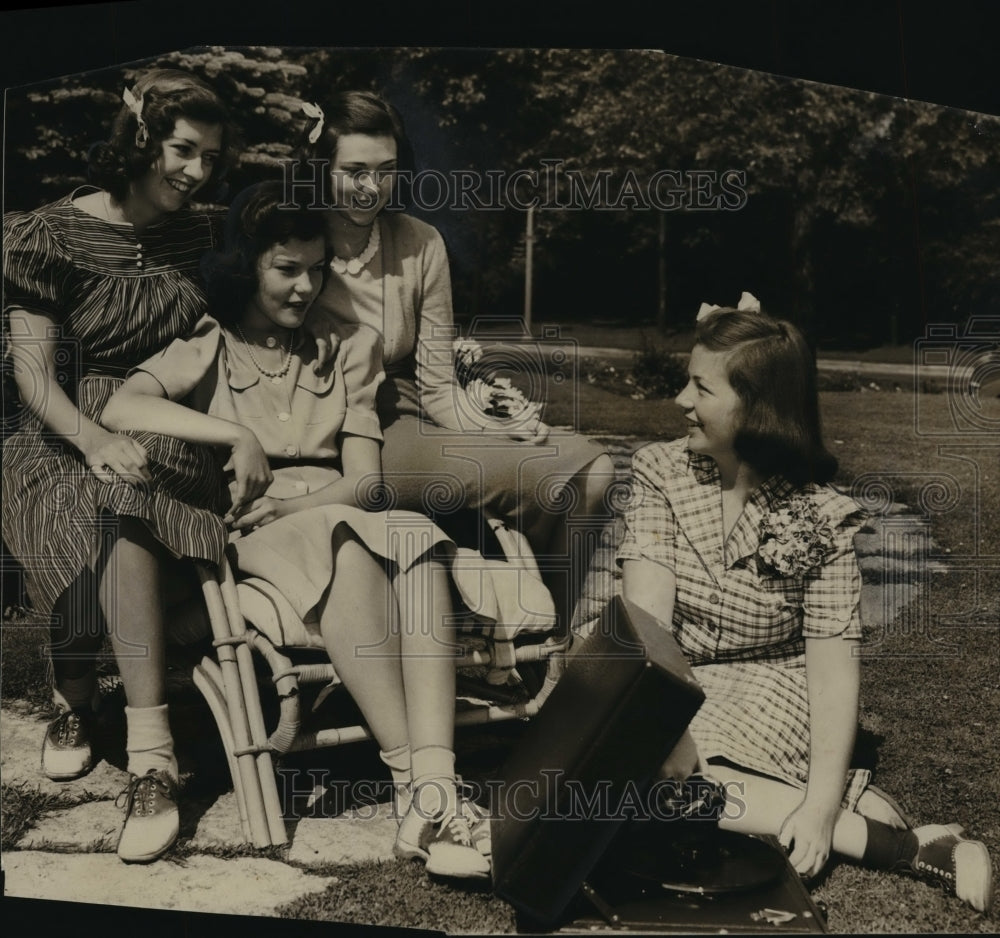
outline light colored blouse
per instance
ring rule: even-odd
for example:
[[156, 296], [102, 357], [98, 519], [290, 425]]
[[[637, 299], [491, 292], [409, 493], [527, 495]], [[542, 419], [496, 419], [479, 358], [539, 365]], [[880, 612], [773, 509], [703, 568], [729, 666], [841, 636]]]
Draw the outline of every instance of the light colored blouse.
[[[368, 324], [381, 335], [388, 383], [399, 383], [399, 397], [405, 400], [412, 396], [404, 384], [415, 381], [419, 414], [442, 428], [458, 431], [479, 430], [494, 423], [476, 407], [455, 403], [464, 392], [455, 379], [452, 343], [458, 334], [453, 315], [450, 272], [445, 244], [436, 228], [403, 213], [383, 213], [375, 222], [380, 226], [381, 248], [358, 275], [331, 273], [324, 289], [314, 305], [340, 321]], [[384, 425], [389, 415], [381, 413]]]
[[152, 375], [162, 386], [168, 398], [208, 414], [248, 427], [253, 431], [272, 464], [275, 479], [267, 494], [280, 499], [307, 494], [327, 485], [340, 474], [341, 433], [383, 440], [375, 408], [375, 393], [384, 376], [380, 336], [363, 324], [341, 329], [341, 343], [335, 358], [316, 374], [312, 368], [318, 354], [312, 337], [300, 330], [288, 372], [277, 382], [261, 374], [251, 359], [241, 338], [206, 317], [192, 335], [179, 339], [135, 369]]

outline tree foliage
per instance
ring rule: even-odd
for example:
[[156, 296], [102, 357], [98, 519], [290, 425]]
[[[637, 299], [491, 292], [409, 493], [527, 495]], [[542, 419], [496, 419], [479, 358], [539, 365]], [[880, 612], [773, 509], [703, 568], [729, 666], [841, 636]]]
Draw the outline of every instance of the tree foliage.
[[[121, 87], [149, 64], [181, 66], [203, 76], [219, 89], [240, 121], [247, 148], [230, 181], [231, 191], [279, 171], [305, 131], [302, 101], [324, 101], [333, 91], [357, 86], [382, 92], [402, 111], [417, 154], [417, 171], [475, 171], [484, 182], [477, 197], [503, 203], [495, 212], [469, 202], [413, 207], [443, 231], [452, 257], [458, 315], [517, 315], [523, 294], [525, 213], [510, 202], [536, 190], [543, 200], [535, 215], [535, 311], [542, 318], [650, 323], [656, 316], [659, 253], [663, 250], [669, 322], [687, 327], [699, 302], [733, 303], [743, 289], [762, 297], [766, 308], [802, 322], [822, 344], [858, 345], [921, 335], [927, 322], [960, 322], [969, 316], [1000, 313], [1000, 296], [994, 272], [998, 251], [1000, 187], [997, 183], [998, 118], [650, 52], [611, 50], [495, 50], [214, 47], [173, 53], [155, 61], [74, 76], [7, 93], [6, 208], [27, 208], [58, 197], [84, 182], [85, 151], [104, 131], [120, 100]], [[650, 204], [648, 185], [657, 177], [668, 206]], [[729, 197], [718, 202], [722, 178], [729, 172]], [[590, 208], [570, 204], [582, 194], [590, 193]], [[509, 182], [518, 171], [529, 178], [514, 188]], [[509, 188], [485, 186], [490, 173]]]

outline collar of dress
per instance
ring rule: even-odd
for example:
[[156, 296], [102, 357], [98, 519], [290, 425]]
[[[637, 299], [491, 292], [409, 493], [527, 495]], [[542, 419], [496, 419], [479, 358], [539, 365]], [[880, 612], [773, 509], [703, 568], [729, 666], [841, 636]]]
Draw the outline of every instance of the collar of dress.
[[760, 524], [764, 515], [794, 490], [794, 486], [781, 476], [775, 475], [770, 477], [753, 491], [728, 539], [724, 538], [721, 502], [721, 480], [715, 462], [708, 457], [687, 451], [689, 472], [682, 480], [670, 503], [678, 524], [709, 570], [730, 569], [742, 559], [754, 555], [759, 547]]

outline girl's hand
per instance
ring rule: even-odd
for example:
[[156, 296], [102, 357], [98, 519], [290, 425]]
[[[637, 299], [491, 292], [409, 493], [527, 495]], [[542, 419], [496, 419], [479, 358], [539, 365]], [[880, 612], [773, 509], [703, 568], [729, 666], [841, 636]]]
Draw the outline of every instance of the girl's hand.
[[235, 477], [232, 494], [232, 507], [224, 520], [229, 523], [242, 514], [247, 506], [264, 494], [273, 480], [267, 457], [257, 438], [253, 432], [241, 427], [237, 441], [232, 447], [230, 460]]
[[306, 315], [303, 325], [306, 330], [314, 339], [317, 349], [317, 357], [313, 367], [314, 372], [319, 372], [328, 362], [334, 358], [340, 343], [340, 338], [334, 328], [335, 319], [314, 302]]
[[91, 472], [104, 483], [112, 483], [118, 477], [135, 486], [152, 481], [146, 450], [138, 441], [124, 434], [113, 433], [103, 430], [98, 430], [92, 443], [83, 452], [84, 459]]
[[817, 875], [827, 862], [830, 854], [837, 809], [831, 810], [810, 803], [807, 797], [785, 820], [778, 835], [779, 842], [789, 853], [789, 862], [801, 876], [810, 877]]
[[509, 434], [510, 438], [517, 441], [530, 442], [536, 445], [542, 445], [548, 437], [549, 427], [540, 419], [543, 406], [542, 402], [532, 402], [515, 418], [520, 427]]
[[540, 402], [531, 402], [520, 412], [516, 416], [503, 418], [485, 415], [478, 419], [483, 420], [482, 427], [483, 432], [493, 434], [498, 433], [510, 439], [521, 442], [529, 442], [539, 446], [544, 443], [549, 433], [549, 427], [541, 421], [540, 416], [544, 405]]
[[234, 529], [245, 533], [274, 521], [288, 513], [287, 501], [269, 496], [264, 496], [253, 501], [243, 513], [231, 521], [230, 526]]

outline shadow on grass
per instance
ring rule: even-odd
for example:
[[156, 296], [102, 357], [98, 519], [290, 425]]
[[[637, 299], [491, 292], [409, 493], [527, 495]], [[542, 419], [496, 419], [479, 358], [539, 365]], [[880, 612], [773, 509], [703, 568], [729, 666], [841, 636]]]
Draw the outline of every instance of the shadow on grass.
[[515, 914], [512, 907], [492, 894], [489, 881], [440, 880], [429, 876], [419, 862], [388, 861], [333, 867], [326, 872], [335, 876], [338, 881], [321, 892], [304, 897], [277, 910], [282, 917], [306, 920], [353, 923], [388, 927], [429, 929], [451, 934], [508, 934], [516, 932]]

